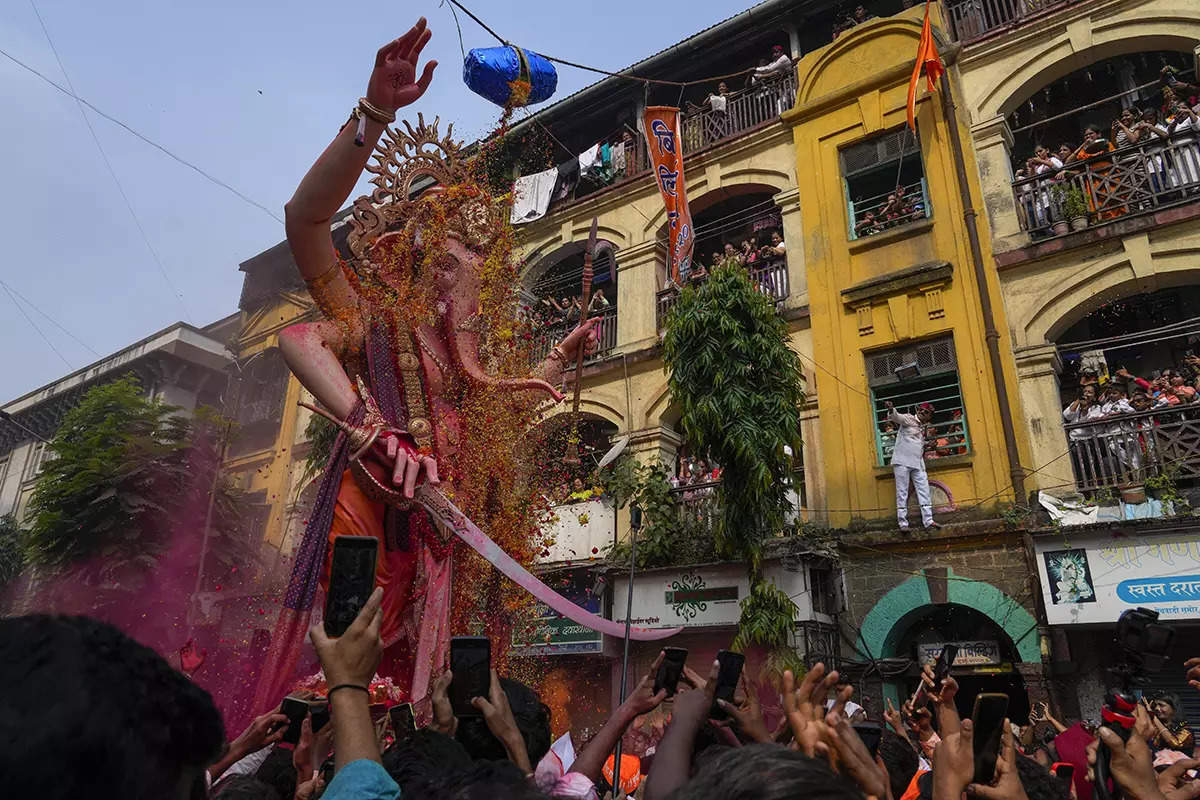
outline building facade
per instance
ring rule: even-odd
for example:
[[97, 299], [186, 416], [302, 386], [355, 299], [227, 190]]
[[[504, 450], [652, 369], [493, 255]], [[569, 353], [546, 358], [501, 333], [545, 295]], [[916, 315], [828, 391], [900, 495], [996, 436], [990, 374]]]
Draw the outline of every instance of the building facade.
[[233, 357], [226, 347], [234, 319], [227, 318], [202, 328], [178, 322], [96, 362], [13, 400], [0, 409], [0, 516], [11, 515], [22, 521], [46, 452], [46, 441], [52, 438], [63, 417], [91, 387], [133, 373], [150, 397], [190, 412], [201, 406], [220, 407]]
[[[1200, 463], [1189, 443], [1194, 439], [1190, 392], [1152, 387], [1144, 405], [1131, 395], [1139, 391], [1138, 381], [1179, 372], [1186, 387], [1195, 385], [1194, 349], [1200, 237], [1200, 152], [1179, 103], [1197, 108], [1200, 8], [1154, 0], [1099, 0], [1075, 3], [1039, 2], [985, 16], [966, 3], [951, 5], [952, 28], [958, 33], [964, 106], [975, 145], [999, 280], [1017, 367], [1019, 393], [1030, 444], [1029, 488], [1038, 490], [1054, 526], [1032, 523], [1053, 695], [1069, 716], [1097, 717], [1106, 670], [1123, 658], [1112, 639], [1119, 613], [1138, 604], [1156, 610], [1177, 629], [1176, 642], [1194, 640], [1200, 621], [1200, 588], [1188, 589], [1200, 570], [1195, 554], [1196, 526], [1179, 514], [1193, 500]], [[1122, 420], [1071, 417], [1072, 404], [1093, 380], [1100, 390], [1118, 385], [1140, 410], [1117, 411]], [[1172, 663], [1149, 683], [1191, 702], [1193, 693], [1182, 684], [1181, 652], [1171, 652]], [[1101, 145], [1080, 153], [1091, 126]], [[1028, 162], [1043, 144], [1050, 151], [1042, 162]], [[1192, 704], [1186, 717], [1200, 719], [1200, 706]]]

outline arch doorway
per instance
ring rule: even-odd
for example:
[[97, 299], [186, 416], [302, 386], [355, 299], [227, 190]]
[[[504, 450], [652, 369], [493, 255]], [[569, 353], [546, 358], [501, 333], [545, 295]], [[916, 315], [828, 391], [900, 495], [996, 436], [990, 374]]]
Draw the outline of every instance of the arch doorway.
[[[536, 334], [534, 358], [538, 362], [581, 320], [580, 300], [586, 240], [562, 245], [539, 259], [522, 279], [524, 300], [529, 307]], [[600, 358], [612, 351], [617, 341], [617, 266], [614, 259], [602, 258], [594, 259], [592, 289], [588, 314], [601, 320], [596, 327], [599, 344], [593, 358]]]
[[1009, 717], [1014, 721], [1027, 719], [1029, 706], [1025, 682], [1017, 667], [1021, 657], [1012, 640], [1004, 630], [985, 614], [965, 605], [945, 603], [926, 606], [914, 613], [904, 621], [907, 626], [897, 639], [897, 655], [911, 654], [915, 664], [904, 676], [902, 697], [910, 697], [918, 687], [920, 665], [937, 656], [945, 643], [957, 643], [961, 652], [950, 672], [960, 686], [955, 702], [961, 716], [971, 716], [976, 696], [982, 693], [1000, 693], [1009, 695]]

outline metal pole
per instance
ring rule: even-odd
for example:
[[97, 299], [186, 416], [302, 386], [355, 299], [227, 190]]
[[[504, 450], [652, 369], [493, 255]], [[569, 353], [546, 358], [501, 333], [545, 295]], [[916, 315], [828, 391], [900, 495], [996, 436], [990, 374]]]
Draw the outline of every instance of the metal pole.
[[[631, 536], [630, 569], [627, 590], [627, 602], [624, 637], [624, 645], [619, 702], [623, 703], [626, 698], [630, 644], [630, 634], [632, 610], [633, 586], [636, 557], [636, 543], [637, 533], [641, 526], [641, 508], [635, 504], [631, 506]], [[621, 782], [622, 736], [617, 739], [614, 755], [612, 794], [615, 799], [621, 797]]]

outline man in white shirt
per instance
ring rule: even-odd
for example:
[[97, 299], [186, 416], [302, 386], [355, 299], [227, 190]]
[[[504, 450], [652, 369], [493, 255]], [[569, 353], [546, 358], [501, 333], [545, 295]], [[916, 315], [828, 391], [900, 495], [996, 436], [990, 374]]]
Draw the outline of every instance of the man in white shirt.
[[915, 487], [924, 529], [941, 528], [933, 519], [929, 485], [923, 457], [925, 441], [925, 428], [931, 421], [934, 410], [932, 404], [925, 402], [919, 405], [916, 415], [902, 414], [896, 411], [890, 401], [885, 401], [890, 420], [897, 428], [895, 443], [891, 460], [895, 481], [898, 526], [903, 532], [909, 529], [907, 514], [909, 480]]

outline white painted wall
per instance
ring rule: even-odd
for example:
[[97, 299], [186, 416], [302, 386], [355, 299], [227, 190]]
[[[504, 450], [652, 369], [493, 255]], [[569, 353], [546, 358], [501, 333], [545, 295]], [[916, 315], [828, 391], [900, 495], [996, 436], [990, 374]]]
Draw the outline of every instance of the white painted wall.
[[615, 513], [611, 499], [603, 498], [579, 503], [559, 506], [554, 509], [556, 519], [546, 529], [547, 538], [554, 544], [547, 544], [548, 556], [539, 557], [538, 564], [549, 564], [568, 561], [577, 562], [599, 557], [613, 542]]

